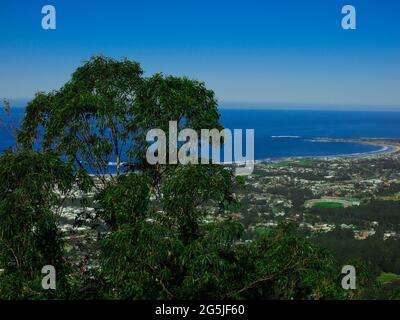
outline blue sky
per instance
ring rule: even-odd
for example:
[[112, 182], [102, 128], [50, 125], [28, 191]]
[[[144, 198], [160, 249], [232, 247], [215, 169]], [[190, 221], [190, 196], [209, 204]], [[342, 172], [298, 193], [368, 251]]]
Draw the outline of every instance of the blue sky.
[[[158, 71], [179, 76], [184, 75], [205, 81], [208, 87], [214, 90], [222, 106], [309, 107], [325, 108], [400, 109], [400, 1], [394, 0], [296, 0], [264, 1], [246, 0], [238, 1], [178, 0], [114, 1], [0, 0], [0, 97], [13, 98], [31, 98], [35, 92], [56, 89], [66, 82], [77, 66], [94, 54], [102, 54], [116, 58], [126, 57], [139, 61], [148, 75]], [[41, 7], [47, 4], [55, 5], [57, 12], [57, 30], [47, 32], [41, 28]], [[357, 11], [357, 30], [342, 30], [341, 25], [341, 8], [346, 4], [353, 4]]]

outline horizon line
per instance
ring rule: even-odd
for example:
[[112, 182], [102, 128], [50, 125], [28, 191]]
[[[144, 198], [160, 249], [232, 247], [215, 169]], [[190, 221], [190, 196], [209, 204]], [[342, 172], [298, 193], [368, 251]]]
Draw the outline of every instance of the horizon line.
[[[218, 104], [218, 109], [227, 110], [271, 110], [294, 111], [349, 111], [372, 112], [400, 112], [400, 105], [384, 105], [370, 104], [368, 105], [352, 103], [340, 103], [336, 105], [331, 103], [320, 103], [312, 102], [308, 103], [300, 102], [302, 103], [286, 102], [258, 102], [221, 100]], [[33, 98], [10, 98], [0, 97], [0, 106], [3, 106], [3, 101], [8, 100], [12, 103], [28, 103]], [[22, 108], [26, 106], [17, 105], [11, 107]]]

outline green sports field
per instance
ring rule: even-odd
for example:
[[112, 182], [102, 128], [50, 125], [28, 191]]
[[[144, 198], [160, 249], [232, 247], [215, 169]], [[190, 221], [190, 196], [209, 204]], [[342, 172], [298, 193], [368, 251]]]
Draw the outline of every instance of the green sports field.
[[322, 202], [318, 202], [313, 205], [314, 208], [342, 208], [344, 207], [342, 203], [336, 202], [326, 202], [320, 201]]

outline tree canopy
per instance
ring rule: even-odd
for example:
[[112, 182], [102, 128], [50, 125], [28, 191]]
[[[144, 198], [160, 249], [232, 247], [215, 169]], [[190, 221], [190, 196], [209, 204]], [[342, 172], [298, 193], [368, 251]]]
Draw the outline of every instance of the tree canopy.
[[0, 266], [4, 268], [3, 274], [0, 275], [0, 298], [20, 298], [24, 297], [34, 299], [41, 296], [47, 296], [40, 288], [42, 267], [46, 265], [52, 265], [60, 271], [59, 283], [61, 288], [66, 284], [63, 276], [65, 267], [63, 257], [62, 235], [58, 228], [55, 210], [61, 201], [60, 194], [68, 192], [75, 182], [75, 177], [70, 166], [61, 161], [54, 153], [37, 153], [29, 151], [17, 151], [9, 150], [0, 157], [0, 219]]
[[127, 145], [132, 138], [128, 127], [134, 116], [133, 110], [138, 91], [142, 82], [142, 69], [138, 63], [127, 60], [118, 61], [98, 55], [90, 60], [74, 72], [71, 79], [61, 89], [48, 93], [38, 93], [34, 99], [28, 104], [18, 137], [18, 141], [25, 147], [33, 147], [40, 144], [40, 149], [57, 151], [69, 161], [96, 174], [98, 178], [104, 182], [104, 177], [109, 171], [110, 161], [115, 163], [117, 176], [121, 173], [123, 159], [127, 160]]

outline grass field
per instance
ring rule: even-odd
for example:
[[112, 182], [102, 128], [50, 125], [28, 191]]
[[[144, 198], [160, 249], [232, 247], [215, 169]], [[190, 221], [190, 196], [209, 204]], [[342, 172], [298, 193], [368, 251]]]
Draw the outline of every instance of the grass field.
[[272, 167], [277, 167], [275, 168], [282, 167], [286, 167], [291, 163], [288, 161], [280, 161], [278, 162], [272, 163]]
[[320, 201], [322, 202], [318, 202], [313, 205], [314, 208], [342, 208], [345, 206], [341, 203], [337, 202], [324, 202]]
[[379, 275], [378, 279], [378, 283], [379, 282], [383, 285], [391, 283], [395, 281], [400, 281], [400, 275], [399, 275], [392, 273], [387, 273], [383, 272]]
[[299, 160], [298, 159], [297, 164], [304, 166], [308, 166], [312, 164], [312, 161], [309, 159], [303, 158]]
[[310, 159], [300, 158], [302, 159], [294, 160], [281, 161], [273, 163], [272, 162], [272, 166], [275, 167], [286, 167], [290, 165], [291, 164], [295, 164], [303, 166], [308, 166], [312, 164], [312, 162]]

